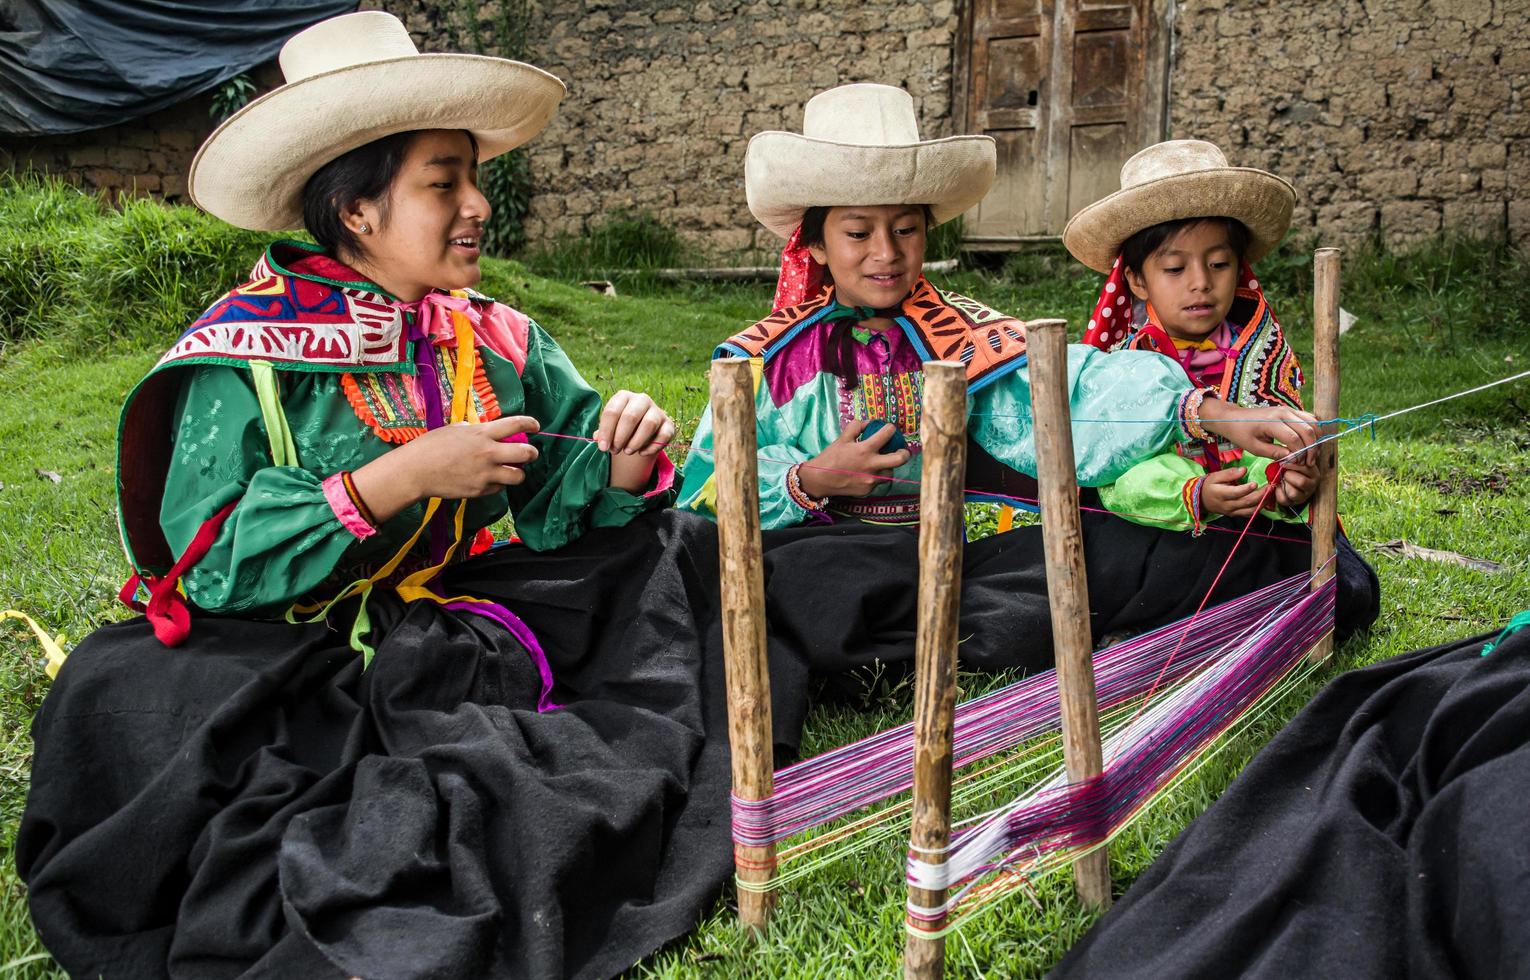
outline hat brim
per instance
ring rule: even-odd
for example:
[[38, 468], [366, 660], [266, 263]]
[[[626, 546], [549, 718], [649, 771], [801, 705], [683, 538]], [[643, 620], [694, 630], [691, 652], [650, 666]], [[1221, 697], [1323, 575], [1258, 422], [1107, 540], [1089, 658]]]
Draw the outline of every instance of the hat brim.
[[1163, 222], [1190, 218], [1223, 216], [1237, 219], [1248, 228], [1251, 238], [1245, 259], [1252, 264], [1275, 247], [1289, 227], [1296, 198], [1294, 187], [1280, 177], [1257, 169], [1225, 167], [1165, 176], [1116, 192], [1078, 211], [1063, 229], [1063, 241], [1070, 253], [1083, 264], [1099, 272], [1109, 272], [1124, 242], [1138, 232]]
[[218, 127], [200, 147], [188, 174], [189, 195], [198, 206], [231, 224], [251, 230], [278, 231], [302, 226], [302, 189], [315, 171], [344, 153], [386, 136], [412, 130], [459, 129], [471, 131], [479, 144], [479, 161], [486, 161], [528, 141], [547, 125], [566, 90], [559, 78], [533, 66], [500, 58], [463, 54], [422, 54], [366, 63], [315, 75], [280, 87], [250, 103]]
[[789, 239], [809, 207], [902, 204], [930, 205], [937, 224], [960, 215], [979, 203], [991, 187], [996, 174], [996, 144], [987, 136], [960, 136], [903, 145], [871, 146], [833, 142], [787, 132], [771, 131], [756, 134], [747, 145], [745, 168], [746, 196], [751, 213], [771, 232]]

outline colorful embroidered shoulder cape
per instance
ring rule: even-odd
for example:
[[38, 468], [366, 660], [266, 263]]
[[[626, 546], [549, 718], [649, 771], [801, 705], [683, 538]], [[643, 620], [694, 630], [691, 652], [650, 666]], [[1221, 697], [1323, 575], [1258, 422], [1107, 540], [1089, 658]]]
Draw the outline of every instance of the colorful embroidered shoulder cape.
[[[403, 306], [372, 283], [352, 279], [354, 271], [325, 255], [317, 246], [296, 242], [277, 242], [257, 261], [248, 280], [216, 301], [195, 321], [128, 395], [118, 424], [119, 461], [117, 483], [119, 530], [128, 559], [138, 573], [161, 574], [175, 558], [160, 526], [159, 513], [171, 450], [172, 414], [184, 367], [210, 364], [249, 368], [262, 363], [277, 371], [334, 373], [347, 377], [382, 372], [414, 373], [416, 369]], [[500, 328], [514, 335], [503, 343], [524, 361], [528, 324], [518, 313]], [[467, 301], [484, 310], [495, 305], [489, 297], [471, 293]]]
[[[1301, 390], [1303, 379], [1300, 363], [1261, 291], [1239, 287], [1228, 321], [1238, 328], [1218, 388], [1219, 397], [1227, 401], [1246, 406], [1286, 406], [1302, 410]], [[1127, 338], [1117, 349], [1150, 350], [1178, 360], [1173, 342], [1161, 326], [1149, 320]]]
[[[964, 296], [939, 290], [921, 277], [892, 318], [919, 351], [923, 360], [959, 361], [967, 367], [968, 391], [976, 391], [1026, 364], [1026, 336], [1024, 323]], [[768, 361], [800, 332], [820, 320], [835, 307], [833, 286], [828, 286], [809, 302], [779, 310], [716, 347], [714, 357], [758, 357]]]

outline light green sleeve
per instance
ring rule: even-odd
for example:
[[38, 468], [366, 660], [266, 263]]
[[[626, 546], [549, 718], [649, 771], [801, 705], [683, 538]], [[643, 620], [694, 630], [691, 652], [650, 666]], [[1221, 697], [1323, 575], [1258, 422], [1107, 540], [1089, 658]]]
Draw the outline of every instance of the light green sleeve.
[[[786, 485], [786, 473], [792, 465], [812, 459], [818, 453], [803, 446], [790, 432], [781, 410], [771, 400], [767, 385], [757, 382], [755, 395], [758, 483], [761, 529], [766, 530], [794, 526], [803, 522], [810, 513], [792, 499]], [[679, 506], [716, 520], [716, 488], [712, 417], [710, 405], [702, 415], [682, 471]]]
[[[1192, 492], [1187, 493], [1187, 484], [1206, 476], [1208, 472], [1196, 462], [1170, 451], [1133, 466], [1113, 484], [1100, 487], [1098, 492], [1105, 507], [1119, 516], [1138, 524], [1194, 532], [1222, 515], [1204, 512], [1192, 513], [1190, 500], [1198, 497]], [[1244, 480], [1262, 488], [1268, 484], [1266, 472], [1270, 460], [1245, 452], [1234, 465], [1248, 469]], [[1263, 510], [1266, 515], [1285, 521], [1299, 523], [1305, 521], [1305, 510], [1294, 514], [1278, 506]]]
[[[1100, 486], [1114, 482], [1139, 462], [1159, 454], [1180, 437], [1176, 412], [1179, 398], [1191, 385], [1181, 368], [1171, 360], [1153, 352], [1124, 351], [1107, 354], [1087, 344], [1067, 347], [1069, 396], [1077, 479], [1083, 486]], [[1013, 468], [1034, 476], [1037, 470], [1028, 364], [976, 393], [971, 401], [969, 432], [987, 452]]]
[[1150, 458], [1133, 466], [1113, 483], [1100, 487], [1098, 491], [1105, 508], [1126, 519], [1142, 525], [1185, 531], [1197, 530], [1206, 519], [1190, 512], [1185, 493], [1186, 484], [1206, 475], [1206, 470], [1196, 462], [1171, 451]]

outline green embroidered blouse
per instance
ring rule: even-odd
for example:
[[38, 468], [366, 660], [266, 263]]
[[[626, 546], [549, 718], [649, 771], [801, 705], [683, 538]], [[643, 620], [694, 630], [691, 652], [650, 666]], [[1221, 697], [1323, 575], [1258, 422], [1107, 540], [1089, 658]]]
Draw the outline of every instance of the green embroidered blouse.
[[[183, 551], [203, 522], [231, 501], [238, 501], [208, 554], [184, 578], [188, 595], [200, 608], [221, 613], [277, 613], [336, 576], [348, 581], [390, 559], [419, 525], [425, 505], [416, 504], [380, 526], [376, 534], [361, 540], [344, 527], [323, 493], [322, 481], [338, 471], [356, 469], [392, 448], [352, 408], [339, 373], [279, 372], [281, 400], [299, 465], [271, 466], [271, 446], [250, 371], [240, 367], [200, 364], [189, 368], [175, 407], [172, 457], [159, 518], [174, 553]], [[609, 486], [609, 457], [587, 441], [532, 437], [541, 455], [527, 468], [525, 483], [467, 503], [465, 526], [468, 535], [512, 512], [519, 537], [532, 549], [552, 549], [576, 539], [588, 528], [623, 525], [647, 507], [668, 502], [666, 494], [637, 495]], [[524, 370], [479, 346], [485, 375], [503, 414], [535, 417], [545, 432], [585, 435], [594, 432], [603, 403], [552, 338], [532, 322]], [[399, 372], [390, 377], [401, 386], [411, 379]], [[415, 548], [424, 558], [428, 533]]]

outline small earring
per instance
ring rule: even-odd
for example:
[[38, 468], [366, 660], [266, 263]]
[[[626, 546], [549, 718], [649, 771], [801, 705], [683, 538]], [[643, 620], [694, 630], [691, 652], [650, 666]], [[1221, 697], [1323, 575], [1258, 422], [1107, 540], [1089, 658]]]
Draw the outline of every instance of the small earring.
[[367, 224], [363, 223], [359, 226], [360, 233], [364, 234], [369, 233], [369, 228]]

